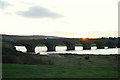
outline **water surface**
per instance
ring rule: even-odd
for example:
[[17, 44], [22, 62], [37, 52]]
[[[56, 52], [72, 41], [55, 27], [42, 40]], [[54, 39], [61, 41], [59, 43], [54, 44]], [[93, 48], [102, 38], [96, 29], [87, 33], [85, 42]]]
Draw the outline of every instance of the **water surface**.
[[[56, 51], [47, 52], [47, 47], [43, 46], [41, 47], [36, 47], [35, 49], [35, 53], [46, 54], [56, 53], [54, 54], [62, 53], [64, 54], [65, 53], [79, 54], [100, 54], [104, 55], [108, 54], [106, 55], [111, 54], [118, 54], [118, 52], [119, 48], [109, 48], [105, 47], [105, 49], [96, 49], [96, 47], [92, 47], [91, 50], [83, 50], [83, 47], [77, 46], [76, 45], [75, 50], [70, 51], [66, 51], [67, 47], [63, 46], [58, 46], [56, 47]], [[23, 46], [16, 46], [16, 49], [19, 51], [26, 52], [26, 48]]]

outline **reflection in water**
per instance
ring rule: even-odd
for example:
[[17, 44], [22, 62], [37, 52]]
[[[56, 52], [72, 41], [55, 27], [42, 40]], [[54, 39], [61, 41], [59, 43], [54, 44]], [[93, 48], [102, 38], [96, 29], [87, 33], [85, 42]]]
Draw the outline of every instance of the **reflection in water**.
[[[59, 46], [56, 47], [56, 51], [52, 52], [54, 51], [50, 52], [47, 52], [47, 47], [43, 46], [44, 47], [36, 47], [35, 49], [35, 53], [45, 54], [50, 53], [48, 54], [53, 53], [57, 53], [55, 54], [60, 53], [70, 53], [77, 54], [75, 53], [80, 54], [118, 54], [118, 48], [107, 49], [109, 48], [105, 47], [105, 49], [96, 49], [96, 47], [92, 47], [91, 50], [83, 50], [83, 47], [76, 46], [75, 49], [76, 50], [70, 51], [66, 51], [67, 47]], [[25, 47], [23, 46], [16, 46], [16, 49], [19, 51], [26, 52], [27, 51]]]

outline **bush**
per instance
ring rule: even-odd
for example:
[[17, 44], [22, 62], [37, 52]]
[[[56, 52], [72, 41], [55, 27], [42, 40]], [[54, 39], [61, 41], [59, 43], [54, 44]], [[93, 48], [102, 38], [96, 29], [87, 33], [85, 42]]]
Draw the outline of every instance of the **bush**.
[[20, 58], [14, 55], [3, 55], [2, 58], [2, 62], [5, 63], [10, 63], [21, 64], [22, 62]]
[[85, 56], [85, 59], [88, 60], [91, 58], [89, 56]]

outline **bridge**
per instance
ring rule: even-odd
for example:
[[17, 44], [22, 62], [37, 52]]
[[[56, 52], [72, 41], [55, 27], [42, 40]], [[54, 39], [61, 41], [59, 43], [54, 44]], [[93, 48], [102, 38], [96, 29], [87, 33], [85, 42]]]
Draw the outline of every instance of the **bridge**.
[[35, 52], [35, 47], [36, 47], [41, 44], [43, 44], [47, 47], [47, 51], [56, 51], [56, 46], [61, 45], [65, 45], [67, 48], [67, 50], [75, 50], [75, 46], [77, 45], [81, 45], [83, 46], [83, 50], [90, 50], [92, 46], [92, 44], [95, 44], [98, 50], [99, 49], [104, 49], [105, 47], [112, 48], [120, 48], [120, 42], [119, 38], [102, 38], [90, 39], [74, 38], [49, 38], [51, 39], [47, 38], [49, 39], [45, 38], [41, 38], [43, 39], [37, 38], [31, 39], [25, 38], [27, 39], [19, 38], [15, 39], [17, 38], [4, 39], [3, 37], [3, 41], [5, 41], [9, 43], [14, 47], [15, 46], [25, 46], [27, 50], [27, 52]]

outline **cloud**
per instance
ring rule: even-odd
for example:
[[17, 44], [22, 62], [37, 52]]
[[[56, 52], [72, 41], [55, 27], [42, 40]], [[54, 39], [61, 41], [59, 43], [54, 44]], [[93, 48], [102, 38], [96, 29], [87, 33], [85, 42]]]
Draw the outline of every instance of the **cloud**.
[[0, 1], [0, 9], [4, 9], [9, 6], [11, 5], [9, 3], [4, 1]]
[[18, 11], [17, 14], [25, 17], [39, 18], [45, 18], [43, 17], [51, 18], [55, 18], [64, 17], [61, 15], [56, 13], [49, 10], [49, 9], [38, 6], [32, 6], [34, 7], [30, 7], [28, 11]]

